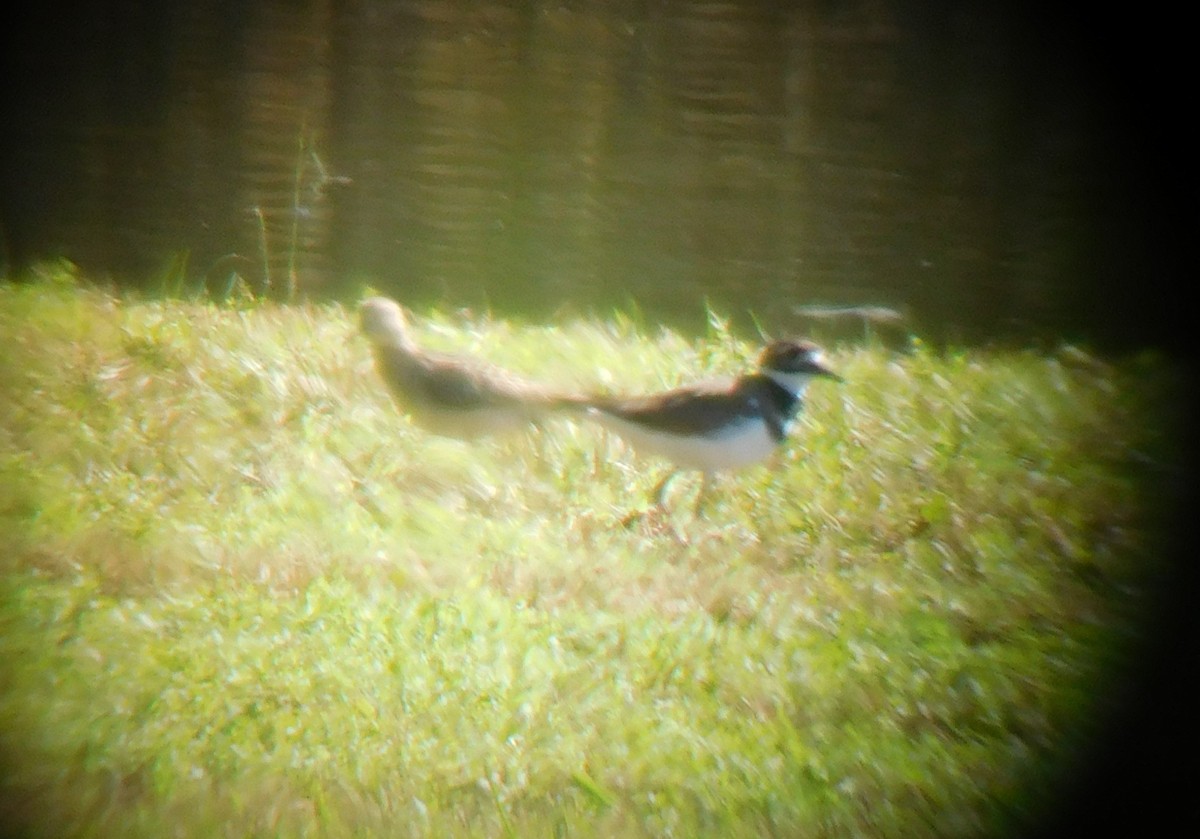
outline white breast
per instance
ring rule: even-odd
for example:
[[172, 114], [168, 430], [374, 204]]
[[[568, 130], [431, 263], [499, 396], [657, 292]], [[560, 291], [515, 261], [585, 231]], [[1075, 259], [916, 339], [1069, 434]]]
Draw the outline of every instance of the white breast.
[[663, 433], [600, 411], [593, 411], [592, 415], [599, 423], [628, 441], [639, 451], [664, 457], [679, 466], [708, 472], [742, 467], [766, 459], [774, 450], [776, 443], [762, 420], [747, 418], [716, 437], [698, 436], [679, 437]]

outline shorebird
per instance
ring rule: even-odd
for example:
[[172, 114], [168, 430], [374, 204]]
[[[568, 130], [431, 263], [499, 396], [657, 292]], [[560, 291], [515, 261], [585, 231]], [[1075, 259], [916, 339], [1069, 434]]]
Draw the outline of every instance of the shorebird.
[[553, 393], [502, 370], [462, 357], [422, 350], [408, 332], [404, 309], [393, 300], [383, 297], [371, 297], [363, 302], [360, 309], [361, 329], [372, 343], [377, 369], [398, 405], [417, 425], [434, 434], [462, 439], [472, 439], [529, 427], [554, 410], [579, 406], [578, 398]]
[[765, 459], [786, 439], [790, 426], [802, 407], [802, 397], [809, 383], [818, 376], [841, 382], [841, 378], [825, 365], [821, 349], [808, 341], [776, 340], [768, 344], [759, 355], [757, 371], [733, 378], [698, 383], [651, 395], [628, 398], [594, 398], [588, 401], [585, 414], [632, 444], [635, 449], [661, 456], [675, 465], [652, 490], [655, 504], [662, 509], [667, 485], [683, 469], [701, 470], [702, 482], [694, 512], [700, 514], [712, 472], [739, 468]]

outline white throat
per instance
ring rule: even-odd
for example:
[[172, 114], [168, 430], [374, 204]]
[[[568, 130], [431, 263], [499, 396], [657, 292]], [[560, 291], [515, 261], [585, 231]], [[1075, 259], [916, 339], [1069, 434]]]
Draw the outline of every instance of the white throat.
[[813, 374], [805, 372], [791, 372], [769, 369], [764, 369], [762, 372], [769, 377], [777, 384], [787, 390], [797, 399], [801, 398], [810, 382], [814, 378]]

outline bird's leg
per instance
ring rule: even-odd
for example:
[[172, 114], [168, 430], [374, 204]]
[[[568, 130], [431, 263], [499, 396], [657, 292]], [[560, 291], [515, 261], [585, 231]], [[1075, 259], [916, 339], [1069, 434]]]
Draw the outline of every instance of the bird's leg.
[[665, 494], [668, 486], [671, 481], [678, 473], [679, 469], [672, 469], [661, 479], [652, 492], [652, 496], [654, 500], [655, 506], [661, 509], [665, 509]]
[[648, 515], [665, 518], [667, 513], [665, 502], [665, 495], [668, 485], [678, 472], [678, 468], [667, 472], [651, 491], [651, 497], [654, 506], [649, 510], [631, 512], [621, 520], [621, 524], [628, 528]]

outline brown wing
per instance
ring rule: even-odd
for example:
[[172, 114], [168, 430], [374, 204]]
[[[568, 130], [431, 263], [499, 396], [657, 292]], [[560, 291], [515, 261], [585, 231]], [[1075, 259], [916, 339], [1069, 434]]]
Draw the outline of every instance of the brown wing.
[[384, 346], [378, 348], [380, 361], [387, 381], [400, 399], [423, 399], [434, 406], [456, 410], [518, 405], [549, 399], [534, 386], [503, 371], [451, 356], [427, 353], [416, 355]]
[[703, 434], [724, 427], [741, 417], [754, 416], [762, 412], [756, 391], [746, 379], [712, 381], [647, 396], [594, 400], [592, 404], [599, 411], [656, 430], [687, 435]]

